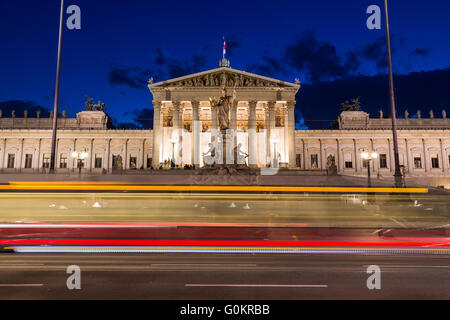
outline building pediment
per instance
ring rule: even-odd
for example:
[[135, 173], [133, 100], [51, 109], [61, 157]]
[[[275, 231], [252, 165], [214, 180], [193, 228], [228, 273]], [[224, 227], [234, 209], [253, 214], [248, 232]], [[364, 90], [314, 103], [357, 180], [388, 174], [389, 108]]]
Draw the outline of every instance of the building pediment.
[[290, 88], [298, 90], [300, 87], [300, 83], [292, 83], [266, 77], [251, 73], [225, 67], [224, 67], [190, 75], [152, 84], [152, 80], [150, 80], [149, 85], [150, 90], [154, 89], [177, 88], [195, 88], [220, 87], [224, 85], [230, 88], [232, 87], [243, 88]]

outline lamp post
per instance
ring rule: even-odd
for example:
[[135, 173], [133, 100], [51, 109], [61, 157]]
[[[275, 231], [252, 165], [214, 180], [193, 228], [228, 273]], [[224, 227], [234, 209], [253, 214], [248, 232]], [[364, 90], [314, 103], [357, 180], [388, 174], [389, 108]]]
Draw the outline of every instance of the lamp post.
[[83, 166], [83, 161], [90, 156], [89, 155], [86, 151], [80, 152], [76, 152], [76, 151], [71, 154], [71, 155], [73, 158], [77, 160], [77, 167], [79, 170], [79, 175], [81, 175], [81, 171]]
[[55, 95], [53, 116], [52, 137], [51, 151], [50, 164], [50, 173], [55, 173], [56, 147], [57, 127], [58, 115], [59, 97], [60, 79], [61, 61], [62, 41], [63, 29], [64, 7], [64, 0], [61, 0], [60, 22], [59, 31], [58, 51], [57, 60], [56, 84], [55, 89]]
[[387, 0], [384, 1], [385, 7], [386, 31], [387, 53], [388, 57], [389, 75], [390, 99], [392, 122], [393, 139], [394, 151], [395, 171], [394, 175], [395, 183], [395, 187], [403, 187], [402, 174], [400, 170], [399, 155], [398, 146], [397, 129], [396, 108], [395, 104], [394, 85], [393, 81], [392, 60], [391, 50], [390, 33], [389, 26], [388, 9]]
[[279, 141], [279, 139], [275, 137], [271, 139], [271, 143], [273, 144], [273, 168], [278, 168], [278, 164], [277, 151], [276, 147]]
[[368, 170], [368, 186], [370, 189], [371, 185], [371, 178], [370, 165], [372, 160], [377, 158], [378, 157], [378, 153], [375, 151], [363, 151], [361, 155], [364, 160], [366, 161]]
[[175, 161], [174, 163], [175, 153], [175, 144], [177, 143], [178, 139], [175, 137], [171, 137], [169, 140], [172, 145], [172, 151], [171, 166], [172, 170], [175, 166]]

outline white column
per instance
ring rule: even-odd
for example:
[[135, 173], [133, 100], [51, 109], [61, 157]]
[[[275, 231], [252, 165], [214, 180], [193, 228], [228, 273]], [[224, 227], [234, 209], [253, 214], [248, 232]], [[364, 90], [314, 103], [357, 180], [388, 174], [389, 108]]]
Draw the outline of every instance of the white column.
[[341, 153], [339, 139], [336, 139], [337, 149], [336, 154], [336, 158], [335, 158], [337, 166], [337, 172], [340, 172], [342, 167], [341, 164]]
[[429, 158], [427, 149], [425, 143], [425, 139], [422, 139], [423, 147], [424, 160], [424, 164], [425, 172], [429, 172], [430, 170], [428, 163], [428, 158]]
[[[174, 150], [174, 157], [173, 161], [174, 161], [176, 165], [181, 165], [181, 160], [179, 156], [179, 152], [180, 146], [182, 142], [181, 140], [182, 136], [181, 137], [180, 114], [180, 107], [181, 103], [178, 101], [173, 101], [173, 119], [172, 138], [177, 138], [177, 143], [173, 146]], [[171, 152], [171, 156], [172, 158], [172, 154]]]
[[302, 169], [305, 170], [306, 170], [306, 143], [304, 139], [302, 139], [303, 150], [302, 159], [301, 158], [302, 164]]
[[158, 169], [160, 165], [160, 156], [161, 130], [161, 102], [159, 101], [153, 101], [154, 110], [153, 133], [153, 137], [152, 160], [152, 165], [154, 169]]
[[249, 166], [257, 166], [257, 152], [256, 129], [256, 111], [257, 101], [252, 100], [254, 101], [249, 101], [249, 109], [248, 132], [248, 137], [249, 141], [248, 142], [249, 162]]
[[87, 168], [91, 173], [93, 166], [92, 167], [93, 159], [94, 157], [95, 159], [94, 151], [93, 142], [94, 144], [94, 139], [90, 139], [89, 152], [89, 156], [87, 160]]
[[359, 172], [359, 166], [360, 168], [359, 164], [358, 149], [356, 139], [353, 139], [354, 145], [355, 161], [355, 172]]
[[22, 167], [23, 150], [24, 146], [24, 139], [20, 139], [20, 146], [19, 153], [17, 157], [17, 162], [16, 170], [21, 171]]
[[197, 169], [200, 163], [200, 138], [201, 124], [199, 120], [199, 105], [200, 105], [199, 101], [191, 101], [192, 107], [192, 138], [191, 143], [191, 164], [194, 164]]
[[0, 158], [0, 169], [4, 169], [5, 165], [5, 160], [4, 162], [6, 151], [6, 138], [1, 141], [3, 141], [1, 149]]
[[140, 166], [144, 169], [147, 169], [146, 156], [145, 147], [146, 143], [146, 139], [143, 139], [142, 144], [141, 156], [142, 166]]
[[111, 139], [107, 139], [106, 142], [106, 148], [105, 153], [106, 153], [104, 158], [103, 163], [102, 165], [104, 169], [105, 169], [108, 174], [110, 170], [110, 149]]
[[407, 162], [407, 171], [408, 173], [412, 173], [413, 169], [412, 163], [413, 159], [412, 159], [409, 146], [408, 139], [405, 139], [406, 152]]
[[129, 166], [128, 151], [128, 143], [129, 139], [125, 139], [125, 145], [123, 146], [124, 150], [123, 163], [123, 168], [124, 170], [128, 170]]
[[326, 156], [324, 151], [323, 143], [322, 139], [319, 139], [320, 149], [320, 168], [321, 170], [325, 170], [326, 168], [325, 158]]
[[296, 163], [295, 154], [295, 101], [290, 101], [287, 103], [288, 113], [288, 126], [289, 158], [289, 168], [295, 168], [295, 161]]
[[440, 143], [442, 158], [442, 169], [444, 173], [447, 171], [448, 161], [445, 150], [444, 148], [442, 139], [440, 139]]
[[389, 158], [389, 167], [391, 172], [393, 173], [395, 169], [394, 159], [393, 154], [393, 150], [391, 146], [391, 140], [389, 139], [387, 139], [388, 141]]

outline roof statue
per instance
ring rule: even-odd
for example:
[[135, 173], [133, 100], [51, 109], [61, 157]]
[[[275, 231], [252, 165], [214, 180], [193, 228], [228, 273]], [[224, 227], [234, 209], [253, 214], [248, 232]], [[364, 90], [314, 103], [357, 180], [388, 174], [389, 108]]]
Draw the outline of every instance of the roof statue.
[[87, 100], [85, 104], [85, 107], [86, 111], [100, 111], [104, 112], [106, 108], [106, 104], [100, 101], [99, 100], [97, 104], [93, 104], [93, 99], [87, 96], [86, 95]]
[[353, 100], [352, 98], [351, 103], [348, 101], [343, 102], [345, 103], [341, 103], [341, 111], [360, 111], [361, 109], [360, 97], [354, 99]]

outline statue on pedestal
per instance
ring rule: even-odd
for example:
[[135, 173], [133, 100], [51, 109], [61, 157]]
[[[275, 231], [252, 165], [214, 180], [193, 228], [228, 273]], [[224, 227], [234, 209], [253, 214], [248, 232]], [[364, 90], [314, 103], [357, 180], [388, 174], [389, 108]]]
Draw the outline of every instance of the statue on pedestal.
[[230, 112], [232, 101], [235, 99], [232, 97], [227, 95], [227, 90], [225, 84], [222, 88], [222, 95], [216, 102], [216, 98], [210, 98], [211, 107], [213, 108], [217, 108], [218, 119], [220, 130], [223, 131], [229, 129], [230, 125]]

